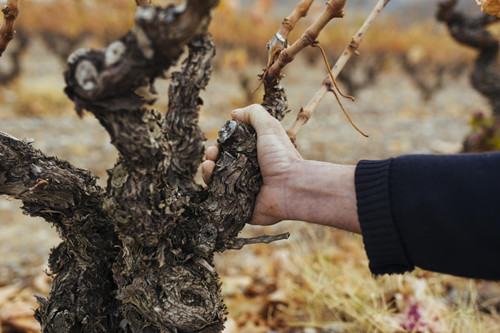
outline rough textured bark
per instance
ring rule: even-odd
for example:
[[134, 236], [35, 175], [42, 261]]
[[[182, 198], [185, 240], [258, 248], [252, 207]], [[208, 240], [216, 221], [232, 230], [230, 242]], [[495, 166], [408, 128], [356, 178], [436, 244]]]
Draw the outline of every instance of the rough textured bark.
[[[236, 237], [251, 216], [254, 202], [262, 181], [257, 162], [255, 131], [249, 125], [230, 121], [221, 130], [219, 139], [220, 153], [209, 188], [205, 190], [194, 182], [194, 174], [202, 160], [204, 137], [198, 126], [198, 111], [202, 102], [198, 93], [207, 85], [211, 72], [210, 61], [214, 53], [213, 43], [206, 30], [211, 9], [217, 4], [216, 0], [191, 0], [182, 5], [156, 8], [147, 4], [137, 9], [135, 29], [103, 50], [79, 50], [69, 57], [65, 78], [67, 85], [65, 92], [74, 102], [79, 116], [85, 110], [92, 112], [108, 132], [119, 153], [118, 161], [109, 173], [106, 191], [95, 185], [95, 177], [64, 162], [43, 155], [28, 144], [0, 132], [0, 194], [13, 195], [23, 201], [26, 212], [44, 218], [57, 226], [63, 241], [52, 253], [49, 264], [55, 278], [49, 299], [41, 299], [36, 315], [44, 332], [221, 332], [226, 310], [221, 298], [219, 278], [213, 266], [214, 252], [240, 248], [246, 244], [284, 239], [288, 234], [243, 239]], [[180, 71], [173, 74], [169, 92], [169, 108], [166, 114], [144, 106], [155, 100], [154, 81], [178, 60], [187, 44], [188, 55]], [[272, 114], [281, 119], [286, 110], [286, 95], [276, 79], [272, 84], [267, 84], [264, 104]]]
[[111, 266], [117, 253], [117, 238], [106, 212], [102, 208], [104, 193], [95, 183], [95, 177], [87, 171], [75, 168], [68, 163], [53, 157], [48, 157], [33, 148], [27, 143], [0, 132], [0, 193], [8, 195], [23, 201], [23, 211], [29, 215], [42, 217], [56, 227], [63, 241], [60, 245], [52, 250], [49, 261], [49, 268], [54, 280], [49, 299], [39, 298], [40, 307], [34, 315], [42, 324], [43, 332], [68, 332], [72, 330], [90, 332], [109, 331], [120, 323], [114, 312], [118, 304], [112, 293], [116, 288], [112, 278]]
[[500, 73], [497, 66], [499, 49], [499, 43], [491, 33], [486, 30], [487, 26], [500, 20], [498, 17], [492, 16], [485, 13], [478, 13], [475, 15], [469, 15], [455, 10], [456, 0], [449, 0], [440, 3], [437, 14], [437, 19], [445, 23], [454, 39], [458, 42], [478, 50], [478, 55], [475, 61], [474, 68], [471, 74], [471, 81], [474, 88], [487, 98], [492, 107], [493, 112], [496, 117], [500, 117]]

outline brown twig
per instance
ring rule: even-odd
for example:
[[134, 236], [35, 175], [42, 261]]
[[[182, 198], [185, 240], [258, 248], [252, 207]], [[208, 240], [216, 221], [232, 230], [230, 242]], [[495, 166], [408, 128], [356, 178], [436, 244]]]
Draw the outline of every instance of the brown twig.
[[0, 29], [0, 56], [2, 55], [6, 48], [8, 44], [13, 38], [15, 34], [14, 26], [14, 22], [18, 15], [18, 7], [17, 0], [8, 0], [6, 5], [2, 8], [2, 12], [4, 15], [4, 21]]
[[286, 41], [289, 34], [294, 28], [297, 22], [302, 18], [306, 16], [314, 0], [302, 0], [294, 9], [292, 13], [282, 21], [280, 28], [278, 32]]
[[329, 91], [332, 92], [335, 97], [337, 102], [341, 108], [343, 112], [353, 127], [361, 134], [366, 137], [369, 137], [355, 125], [348, 113], [343, 106], [337, 94], [337, 92], [343, 97], [351, 100], [354, 101], [354, 97], [352, 96], [347, 95], [343, 94], [338, 86], [331, 70], [327, 59], [326, 54], [323, 48], [319, 43], [320, 42], [316, 42], [313, 46], [314, 47], [318, 47], [320, 50], [324, 61], [327, 67], [330, 76], [329, 77], [333, 83], [335, 89], [330, 85]]
[[312, 45], [316, 40], [319, 34], [329, 21], [337, 17], [343, 17], [343, 9], [347, 0], [329, 0], [320, 16], [313, 23], [302, 35], [296, 42], [289, 47], [281, 51], [277, 59], [269, 69], [268, 73], [263, 79], [269, 82], [273, 82], [281, 77], [281, 73], [284, 67], [293, 60], [298, 53], [305, 48]]
[[234, 238], [231, 243], [227, 245], [229, 250], [230, 249], [237, 250], [242, 248], [243, 246], [253, 244], [257, 244], [264, 243], [266, 244], [280, 240], [285, 240], [289, 238], [290, 234], [290, 233], [286, 232], [281, 234], [275, 235], [265, 235], [256, 237], [248, 238]]
[[301, 0], [301, 2], [296, 6], [291, 14], [283, 20], [278, 31], [268, 43], [267, 45], [268, 49], [268, 62], [262, 74], [260, 75], [261, 79], [259, 85], [251, 92], [253, 93], [259, 89], [271, 66], [277, 59], [282, 50], [288, 47], [288, 37], [290, 33], [294, 28], [296, 24], [299, 20], [307, 15], [308, 11], [314, 0]]
[[35, 185], [31, 187], [26, 189], [19, 193], [15, 195], [14, 194], [14, 199], [18, 199], [22, 194], [29, 193], [33, 193], [34, 190], [38, 187], [43, 184], [47, 186], [49, 183], [48, 181], [43, 179], [39, 179]]
[[[355, 35], [335, 64], [331, 71], [333, 77], [336, 78], [353, 54], [358, 54], [357, 50], [363, 38], [378, 16], [390, 0], [379, 0], [361, 27]], [[296, 141], [296, 136], [303, 125], [308, 121], [320, 102], [327, 93], [331, 91], [333, 82], [328, 74], [327, 76], [323, 81], [319, 90], [308, 103], [305, 108], [301, 108], [296, 120], [287, 132], [288, 135], [292, 141]]]
[[353, 101], [355, 100], [353, 96], [347, 95], [341, 92], [341, 91], [337, 84], [334, 76], [330, 68], [324, 49], [319, 42], [315, 42], [312, 46], [320, 49], [323, 59], [327, 67], [328, 72], [330, 76], [329, 77], [332, 81], [336, 89], [343, 98], [349, 99]]

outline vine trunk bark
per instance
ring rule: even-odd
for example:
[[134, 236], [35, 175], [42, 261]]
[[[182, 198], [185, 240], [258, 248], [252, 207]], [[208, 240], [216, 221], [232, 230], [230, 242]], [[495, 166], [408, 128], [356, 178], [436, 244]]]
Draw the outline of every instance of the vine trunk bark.
[[[194, 176], [203, 156], [204, 137], [198, 125], [198, 112], [203, 102], [199, 95], [210, 79], [214, 46], [206, 29], [209, 23], [211, 10], [218, 0], [188, 0], [183, 5], [158, 8], [146, 1], [136, 12], [134, 29], [102, 50], [80, 50], [69, 56], [66, 74], [66, 93], [74, 102], [78, 115], [86, 110], [92, 113], [109, 133], [112, 142], [119, 152], [119, 158], [109, 174], [106, 190], [96, 185], [96, 177], [54, 157], [48, 157], [28, 144], [0, 131], [0, 193], [23, 201], [23, 211], [33, 216], [41, 216], [56, 227], [63, 242], [50, 254], [49, 267], [54, 279], [49, 298], [39, 298], [40, 305], [35, 314], [45, 332], [221, 332], [226, 312], [221, 296], [219, 279], [213, 264], [214, 253], [258, 242], [267, 242], [287, 238], [288, 234], [244, 239], [236, 237], [251, 216], [256, 196], [262, 182], [257, 162], [255, 131], [250, 126], [234, 121], [228, 122], [219, 133], [220, 154], [208, 190], [195, 183]], [[169, 91], [169, 107], [166, 113], [147, 107], [155, 101], [154, 81], [176, 62], [185, 50], [188, 54], [179, 71], [173, 73]], [[267, 85], [263, 105], [280, 120], [287, 108], [285, 94], [277, 79]]]

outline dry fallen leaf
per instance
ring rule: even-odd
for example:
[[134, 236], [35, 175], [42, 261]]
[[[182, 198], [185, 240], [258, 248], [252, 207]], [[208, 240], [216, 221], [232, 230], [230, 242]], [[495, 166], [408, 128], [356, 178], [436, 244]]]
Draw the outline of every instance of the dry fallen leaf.
[[480, 6], [481, 4], [481, 10], [486, 13], [490, 15], [496, 16], [500, 18], [500, 1], [498, 0], [476, 0], [476, 1]]
[[14, 285], [9, 285], [1, 287], [0, 288], [0, 307], [1, 309], [1, 305], [7, 303], [9, 299], [10, 299], [16, 295], [21, 289], [21, 287]]
[[[25, 300], [24, 297], [19, 297], [6, 303], [3, 303], [0, 309], [0, 321], [3, 326], [11, 328], [16, 332], [34, 333], [40, 331], [40, 326], [33, 316], [33, 310], [36, 306], [36, 302], [31, 299]], [[24, 292], [19, 295], [23, 296]]]

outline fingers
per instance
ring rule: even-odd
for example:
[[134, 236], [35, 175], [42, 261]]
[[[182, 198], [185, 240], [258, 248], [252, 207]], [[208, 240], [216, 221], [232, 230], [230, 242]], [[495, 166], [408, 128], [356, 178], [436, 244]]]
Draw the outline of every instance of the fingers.
[[203, 181], [207, 184], [209, 184], [211, 176], [215, 167], [215, 162], [212, 160], [207, 160], [202, 163], [202, 175]]
[[251, 124], [256, 130], [258, 135], [269, 134], [281, 134], [285, 132], [278, 120], [271, 116], [261, 105], [257, 104], [253, 104], [244, 108], [238, 109], [232, 111], [231, 116], [235, 119]]
[[207, 160], [210, 160], [215, 161], [219, 153], [218, 147], [214, 146], [211, 146], [207, 148], [205, 154]]
[[219, 153], [219, 150], [217, 146], [211, 146], [206, 149], [205, 155], [206, 159], [202, 164], [202, 176], [203, 180], [207, 185], [209, 182], [212, 174], [215, 167], [215, 160], [216, 160]]

